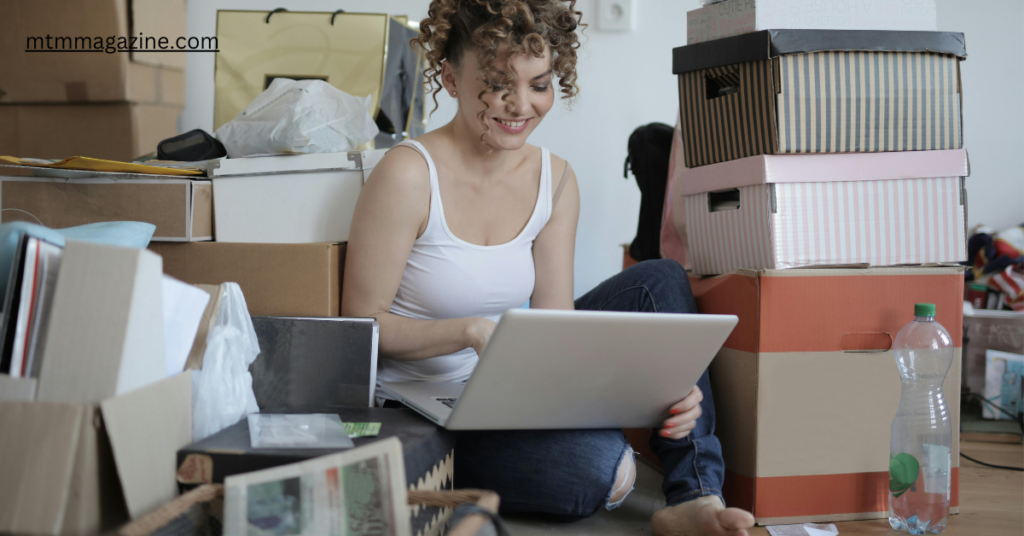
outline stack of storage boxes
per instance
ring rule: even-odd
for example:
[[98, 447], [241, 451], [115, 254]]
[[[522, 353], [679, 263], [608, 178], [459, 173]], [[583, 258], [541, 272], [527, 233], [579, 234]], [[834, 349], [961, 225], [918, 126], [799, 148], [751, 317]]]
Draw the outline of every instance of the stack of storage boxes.
[[237, 282], [245, 295], [250, 314], [256, 316], [295, 316], [336, 317], [340, 315], [341, 289], [345, 247], [356, 202], [364, 182], [385, 150], [231, 159], [212, 162], [208, 172], [213, 184], [214, 221], [216, 242], [154, 243], [149, 247], [163, 257], [165, 273], [192, 284], [218, 284], [229, 281]]
[[154, 151], [158, 142], [177, 134], [178, 117], [185, 103], [185, 76], [186, 53], [174, 51], [160, 52], [129, 50], [158, 48], [162, 37], [171, 48], [186, 33], [186, 0], [99, 0], [89, 3], [42, 0], [5, 4], [5, 14], [0, 19], [0, 154], [38, 158], [64, 158], [76, 155], [123, 161]]
[[[891, 349], [894, 335], [912, 318], [914, 302], [936, 303], [939, 322], [949, 330], [957, 348], [954, 364], [947, 376], [945, 392], [954, 430], [958, 430], [963, 276], [960, 267], [941, 265], [966, 260], [965, 239], [967, 155], [961, 143], [959, 62], [966, 57], [963, 34], [932, 32], [817, 30], [766, 30], [675, 48], [672, 68], [680, 83], [680, 143], [675, 148], [670, 221], [687, 243], [694, 277], [692, 285], [701, 312], [739, 315], [740, 322], [711, 367], [718, 433], [722, 441], [727, 473], [724, 493], [729, 504], [751, 510], [760, 524], [883, 518], [887, 516], [890, 425], [898, 407], [901, 385]], [[958, 437], [954, 433], [951, 507], [958, 511]]]

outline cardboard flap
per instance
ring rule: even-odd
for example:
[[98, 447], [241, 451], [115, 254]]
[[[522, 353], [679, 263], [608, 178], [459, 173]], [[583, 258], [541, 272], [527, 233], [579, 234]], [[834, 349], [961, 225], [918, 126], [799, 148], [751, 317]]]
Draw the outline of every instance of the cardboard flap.
[[215, 324], [223, 294], [222, 285], [215, 285], [197, 284], [196, 287], [208, 293], [211, 297], [202, 315], [192, 348], [189, 354], [185, 364], [184, 370], [201, 370], [207, 344], [207, 339], [209, 332]]
[[101, 409], [130, 516], [134, 519], [174, 499], [177, 493], [175, 460], [177, 451], [192, 442], [191, 372], [186, 372], [151, 385], [103, 402]]
[[16, 378], [6, 374], [0, 374], [0, 401], [30, 401], [34, 400], [37, 386], [37, 379], [33, 378]]
[[0, 533], [57, 534], [61, 528], [72, 476], [72, 471], [79, 440], [81, 422], [89, 407], [75, 404], [39, 402], [0, 402], [0, 511]]
[[69, 240], [65, 249], [55, 291], [39, 383], [38, 400], [93, 403], [156, 381], [166, 376], [163, 334], [162, 291], [162, 260], [152, 252]]

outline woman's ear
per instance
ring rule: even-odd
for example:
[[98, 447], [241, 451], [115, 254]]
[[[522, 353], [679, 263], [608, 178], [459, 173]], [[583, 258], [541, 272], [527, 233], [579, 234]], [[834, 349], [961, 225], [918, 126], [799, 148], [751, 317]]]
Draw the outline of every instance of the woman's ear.
[[444, 61], [442, 64], [441, 81], [443, 86], [449, 95], [454, 98], [457, 97], [458, 88], [456, 82], [456, 70], [450, 61]]

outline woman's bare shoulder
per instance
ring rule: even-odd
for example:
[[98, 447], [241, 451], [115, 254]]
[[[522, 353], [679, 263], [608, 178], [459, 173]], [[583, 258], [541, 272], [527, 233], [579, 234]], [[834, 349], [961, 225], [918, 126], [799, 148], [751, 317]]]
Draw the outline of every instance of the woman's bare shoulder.
[[557, 189], [563, 178], [565, 178], [572, 173], [569, 169], [571, 167], [568, 161], [552, 152], [550, 153], [551, 165], [552, 188]]
[[425, 159], [415, 148], [405, 145], [391, 148], [376, 165], [367, 181], [367, 185], [374, 181], [382, 187], [388, 190], [395, 188], [414, 193], [419, 192], [429, 192], [429, 169]]

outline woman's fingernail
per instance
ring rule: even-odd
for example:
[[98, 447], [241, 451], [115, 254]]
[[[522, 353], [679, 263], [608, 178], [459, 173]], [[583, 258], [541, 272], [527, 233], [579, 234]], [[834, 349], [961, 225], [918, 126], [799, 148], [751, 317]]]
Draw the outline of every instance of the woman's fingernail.
[[669, 413], [674, 415], [680, 413], [680, 410], [679, 410], [675, 408], [671, 408]]
[[672, 428], [676, 426], [674, 423], [673, 423], [668, 422], [664, 423], [664, 428]]
[[670, 435], [670, 432], [666, 430], [662, 430], [660, 433], [661, 435], [666, 437]]

